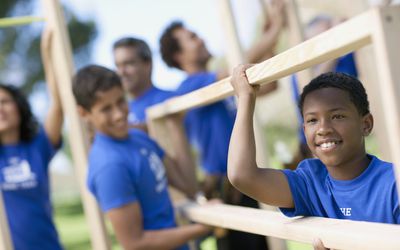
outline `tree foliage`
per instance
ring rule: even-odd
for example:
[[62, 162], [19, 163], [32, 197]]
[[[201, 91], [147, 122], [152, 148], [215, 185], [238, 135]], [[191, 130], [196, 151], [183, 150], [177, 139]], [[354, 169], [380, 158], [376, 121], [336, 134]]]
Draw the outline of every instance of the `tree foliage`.
[[[45, 23], [33, 23], [28, 25], [0, 29], [0, 82], [20, 86], [26, 93], [30, 93], [35, 85], [44, 81], [44, 73], [41, 61], [40, 50], [40, 36]], [[64, 6], [64, 12], [69, 32], [74, 55], [74, 61], [81, 64], [89, 62], [93, 40], [97, 34], [96, 23], [92, 20], [83, 20], [79, 18], [69, 9]], [[41, 1], [34, 0], [0, 0], [0, 17], [12, 17], [17, 16], [32, 15], [33, 11]]]

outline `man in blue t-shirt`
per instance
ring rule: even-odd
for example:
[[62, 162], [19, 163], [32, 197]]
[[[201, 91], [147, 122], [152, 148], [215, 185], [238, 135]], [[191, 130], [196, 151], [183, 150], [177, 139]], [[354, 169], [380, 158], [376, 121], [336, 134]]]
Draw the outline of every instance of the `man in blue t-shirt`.
[[[187, 114], [185, 122], [186, 131], [191, 142], [199, 152], [200, 164], [205, 173], [205, 178], [203, 184], [203, 190], [207, 198], [221, 195], [226, 203], [254, 207], [258, 207], [257, 202], [247, 197], [242, 195], [232, 188], [226, 180], [227, 164], [227, 155], [230, 137], [236, 113], [235, 100], [231, 97], [206, 106], [190, 110]], [[188, 29], [180, 22], [173, 22], [164, 31], [160, 39], [160, 48], [163, 60], [169, 66], [182, 70], [187, 74], [187, 78], [182, 82], [176, 91], [176, 95], [183, 95], [209, 85], [228, 76], [227, 71], [221, 71], [217, 73], [207, 71], [207, 64], [211, 56], [202, 39], [198, 37], [196, 33]], [[273, 55], [273, 50], [283, 23], [283, 5], [281, 1], [276, 7], [276, 11], [270, 11], [273, 16], [269, 20], [269, 26], [265, 28], [261, 38], [252, 47], [246, 54], [246, 62], [257, 62]], [[266, 249], [265, 238], [233, 231], [228, 234], [227, 245], [217, 247], [221, 249]], [[273, 83], [265, 86], [262, 92], [265, 94], [276, 89], [277, 85]], [[241, 238], [240, 234], [248, 236]]]
[[317, 216], [341, 219], [348, 219], [396, 224], [400, 224], [400, 213], [394, 173], [393, 164], [382, 161], [375, 157], [366, 153], [365, 144], [365, 137], [371, 133], [373, 126], [373, 118], [369, 110], [369, 104], [366, 92], [359, 80], [346, 74], [333, 72], [323, 74], [312, 80], [304, 89], [301, 95], [299, 105], [304, 122], [303, 126], [307, 143], [311, 151], [318, 159], [307, 159], [301, 162], [296, 170], [279, 170], [267, 168], [258, 168], [255, 159], [255, 144], [252, 132], [252, 125], [256, 88], [249, 85], [245, 74], [246, 66], [241, 66], [236, 69], [232, 78], [232, 84], [238, 97], [238, 112], [230, 144], [229, 155], [228, 175], [231, 182], [240, 190], [261, 202], [280, 207], [282, 212], [288, 216]]
[[114, 59], [118, 74], [121, 78], [124, 88], [128, 94], [129, 98], [129, 113], [128, 120], [132, 127], [140, 128], [147, 131], [146, 124], [145, 126], [146, 118], [145, 110], [149, 107], [161, 102], [173, 96], [172, 92], [163, 90], [156, 87], [151, 80], [152, 68], [152, 58], [151, 51], [147, 43], [140, 39], [132, 37], [125, 37], [116, 41], [113, 46], [113, 51]]
[[[73, 81], [73, 92], [78, 105], [78, 109], [83, 118], [92, 124], [96, 132], [89, 155], [89, 166], [87, 183], [90, 190], [96, 198], [101, 208], [111, 222], [119, 242], [124, 249], [129, 249], [133, 246], [143, 249], [187, 249], [186, 243], [190, 240], [204, 235], [210, 232], [210, 227], [199, 224], [193, 224], [181, 227], [176, 227], [173, 209], [167, 188], [168, 182], [192, 198], [197, 191], [193, 180], [194, 172], [194, 166], [179, 157], [179, 162], [172, 159], [161, 150], [159, 146], [144, 133], [138, 129], [129, 130], [128, 119], [128, 107], [120, 79], [115, 72], [100, 66], [91, 65], [79, 70]], [[173, 120], [174, 124], [170, 129], [170, 134], [180, 133], [179, 121]], [[187, 146], [181, 141], [175, 141], [176, 150], [186, 151], [181, 148]]]

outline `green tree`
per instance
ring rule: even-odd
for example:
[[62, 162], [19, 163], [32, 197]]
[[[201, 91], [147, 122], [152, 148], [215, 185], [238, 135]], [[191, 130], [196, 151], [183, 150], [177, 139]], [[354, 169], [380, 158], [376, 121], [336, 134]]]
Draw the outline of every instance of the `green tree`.
[[[12, 27], [0, 29], [0, 81], [3, 83], [13, 84], [21, 87], [26, 94], [30, 93], [35, 85], [44, 81], [44, 71], [41, 63], [40, 50], [40, 38], [42, 29], [44, 25], [43, 23], [33, 23], [28, 25]], [[92, 47], [93, 41], [97, 34], [96, 23], [92, 20], [83, 20], [79, 18], [69, 9], [64, 6], [64, 12], [72, 45], [75, 62], [79, 62], [78, 66], [89, 61]], [[10, 17], [17, 16], [32, 15], [33, 11], [40, 1], [34, 0], [0, 0], [0, 17]]]

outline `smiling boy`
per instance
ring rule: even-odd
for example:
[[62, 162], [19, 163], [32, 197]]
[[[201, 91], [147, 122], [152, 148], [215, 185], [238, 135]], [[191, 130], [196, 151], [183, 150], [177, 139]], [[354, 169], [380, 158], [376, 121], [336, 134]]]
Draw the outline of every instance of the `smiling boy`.
[[[112, 70], [99, 66], [93, 65], [85, 67], [78, 71], [73, 80], [73, 92], [78, 105], [78, 110], [82, 117], [94, 126], [96, 133], [89, 154], [88, 187], [96, 198], [101, 208], [111, 222], [119, 242], [124, 249], [187, 249], [186, 243], [191, 239], [207, 234], [211, 229], [207, 225], [193, 224], [181, 227], [176, 227], [173, 209], [167, 188], [168, 182], [192, 197], [196, 191], [188, 176], [194, 171], [194, 167], [184, 160], [184, 156], [177, 161], [167, 156], [155, 142], [150, 139], [144, 132], [136, 129], [130, 130], [128, 124], [128, 105], [124, 97], [124, 92], [120, 78]], [[176, 136], [175, 146], [179, 152], [186, 152], [182, 147], [187, 147], [177, 131], [181, 122], [170, 121], [174, 124], [169, 131]]]
[[302, 161], [296, 171], [286, 170], [264, 169], [258, 168], [255, 159], [255, 147], [253, 129], [253, 117], [255, 98], [258, 87], [249, 85], [245, 72], [247, 66], [240, 66], [235, 69], [231, 82], [238, 97], [238, 111], [230, 143], [228, 159], [228, 178], [238, 189], [261, 202], [280, 207], [281, 211], [288, 216], [315, 216], [397, 224], [400, 222], [400, 216], [393, 165], [366, 153], [365, 146], [365, 137], [371, 133], [373, 126], [373, 118], [369, 110], [367, 95], [363, 86], [357, 79], [342, 73], [329, 73], [323, 74], [313, 80], [304, 88], [299, 105], [304, 121], [303, 126], [308, 146], [316, 158]]

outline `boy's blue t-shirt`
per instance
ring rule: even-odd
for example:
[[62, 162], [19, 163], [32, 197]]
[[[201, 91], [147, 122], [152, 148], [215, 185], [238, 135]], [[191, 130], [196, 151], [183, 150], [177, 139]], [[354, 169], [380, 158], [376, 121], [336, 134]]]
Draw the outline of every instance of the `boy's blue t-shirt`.
[[129, 123], [133, 124], [144, 123], [146, 120], [146, 115], [145, 110], [149, 107], [172, 97], [174, 92], [162, 90], [154, 86], [153, 86], [148, 90], [141, 96], [135, 99], [129, 100], [129, 114], [128, 119]]
[[359, 176], [352, 180], [335, 180], [329, 174], [325, 166], [319, 159], [308, 159], [301, 162], [295, 171], [287, 170], [283, 170], [288, 180], [294, 203], [294, 208], [290, 209], [286, 208], [279, 208], [286, 216], [315, 216], [342, 219], [398, 224], [400, 223], [400, 213], [393, 166], [391, 163], [382, 161], [376, 157], [369, 155], [371, 161], [367, 169]]
[[52, 206], [50, 201], [49, 186], [48, 166], [57, 149], [51, 143], [42, 127], [36, 136], [30, 142], [22, 142], [12, 145], [0, 145], [0, 167], [1, 171], [0, 178], [2, 192], [14, 249], [19, 250], [30, 249], [45, 250], [62, 249], [59, 241], [57, 232], [52, 219]]
[[[185, 124], [186, 129], [189, 139], [199, 151], [201, 164], [206, 173], [217, 175], [225, 175], [227, 171], [227, 157], [230, 138], [236, 114], [236, 108], [233, 97], [202, 107], [193, 109], [187, 113]], [[204, 72], [194, 74], [190, 75], [181, 83], [176, 92], [179, 95], [183, 95], [209, 85], [217, 81], [216, 73]]]
[[[102, 210], [105, 212], [111, 209], [120, 207], [133, 202], [138, 202], [143, 216], [143, 230], [153, 230], [171, 228], [176, 227], [173, 208], [167, 189], [168, 184], [165, 170], [163, 162], [164, 153], [160, 147], [143, 132], [136, 129], [131, 129], [127, 139], [115, 139], [101, 133], [97, 133], [89, 154], [89, 169], [87, 182], [89, 189], [96, 198]], [[187, 249], [185, 245], [181, 249]]]

